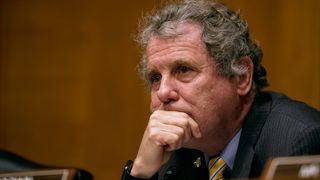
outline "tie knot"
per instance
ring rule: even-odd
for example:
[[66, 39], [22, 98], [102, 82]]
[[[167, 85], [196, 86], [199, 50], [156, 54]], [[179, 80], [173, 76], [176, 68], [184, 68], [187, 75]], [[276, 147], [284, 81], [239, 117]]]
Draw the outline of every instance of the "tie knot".
[[215, 157], [211, 158], [208, 164], [209, 173], [210, 179], [211, 180], [223, 179], [223, 173], [225, 169], [226, 165], [224, 161], [221, 157]]

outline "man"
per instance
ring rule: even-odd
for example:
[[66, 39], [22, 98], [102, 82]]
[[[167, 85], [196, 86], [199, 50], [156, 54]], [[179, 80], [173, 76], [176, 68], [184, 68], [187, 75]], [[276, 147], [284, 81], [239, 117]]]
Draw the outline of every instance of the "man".
[[304, 104], [291, 100], [282, 94], [260, 91], [267, 85], [266, 72], [260, 63], [262, 58], [262, 52], [259, 46], [250, 37], [247, 25], [239, 15], [220, 3], [207, 1], [188, 0], [175, 4], [170, 4], [148, 16], [139, 37], [144, 54], [140, 64], [140, 71], [150, 89], [151, 97], [151, 115], [134, 162], [127, 164], [122, 179], [207, 179], [249, 177], [259, 177], [267, 159], [271, 157], [311, 154], [320, 154], [320, 113]]

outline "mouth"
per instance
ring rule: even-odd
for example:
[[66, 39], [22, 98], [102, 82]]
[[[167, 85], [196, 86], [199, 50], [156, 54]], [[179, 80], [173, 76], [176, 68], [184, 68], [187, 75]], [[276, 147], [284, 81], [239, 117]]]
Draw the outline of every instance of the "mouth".
[[169, 109], [165, 111], [173, 111], [185, 113], [191, 118], [194, 120], [195, 120], [193, 114], [189, 111], [188, 111], [181, 109], [177, 109], [171, 108], [173, 109]]
[[152, 114], [153, 112], [157, 110], [172, 111], [180, 112], [185, 113], [190, 117], [195, 120], [194, 117], [194, 115], [189, 111], [191, 110], [187, 110], [184, 108], [179, 108], [170, 106], [162, 105], [161, 106], [152, 108], [151, 109], [150, 113]]

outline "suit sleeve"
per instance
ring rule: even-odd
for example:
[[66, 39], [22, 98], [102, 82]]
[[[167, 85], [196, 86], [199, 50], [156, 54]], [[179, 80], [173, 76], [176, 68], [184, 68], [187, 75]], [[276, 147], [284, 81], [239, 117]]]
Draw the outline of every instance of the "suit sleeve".
[[121, 180], [158, 180], [158, 174], [154, 175], [152, 178], [148, 179], [144, 179], [135, 177], [130, 175], [129, 172], [125, 171], [124, 171], [122, 175], [122, 176]]
[[158, 180], [158, 173], [155, 174], [155, 175], [148, 179], [138, 178], [130, 175], [131, 167], [132, 169], [133, 162], [132, 160], [128, 160], [124, 168], [122, 175], [121, 180]]
[[300, 133], [298, 134], [297, 135], [293, 144], [293, 155], [313, 155], [320, 154], [320, 126], [318, 123], [318, 125], [306, 128]]

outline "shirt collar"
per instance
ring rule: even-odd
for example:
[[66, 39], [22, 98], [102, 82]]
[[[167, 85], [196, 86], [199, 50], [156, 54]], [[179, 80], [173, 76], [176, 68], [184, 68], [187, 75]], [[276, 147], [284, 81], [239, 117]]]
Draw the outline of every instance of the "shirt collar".
[[230, 169], [234, 168], [233, 167], [235, 158], [239, 143], [241, 132], [241, 130], [238, 131], [238, 132], [227, 145], [221, 153], [220, 156], [223, 159]]

